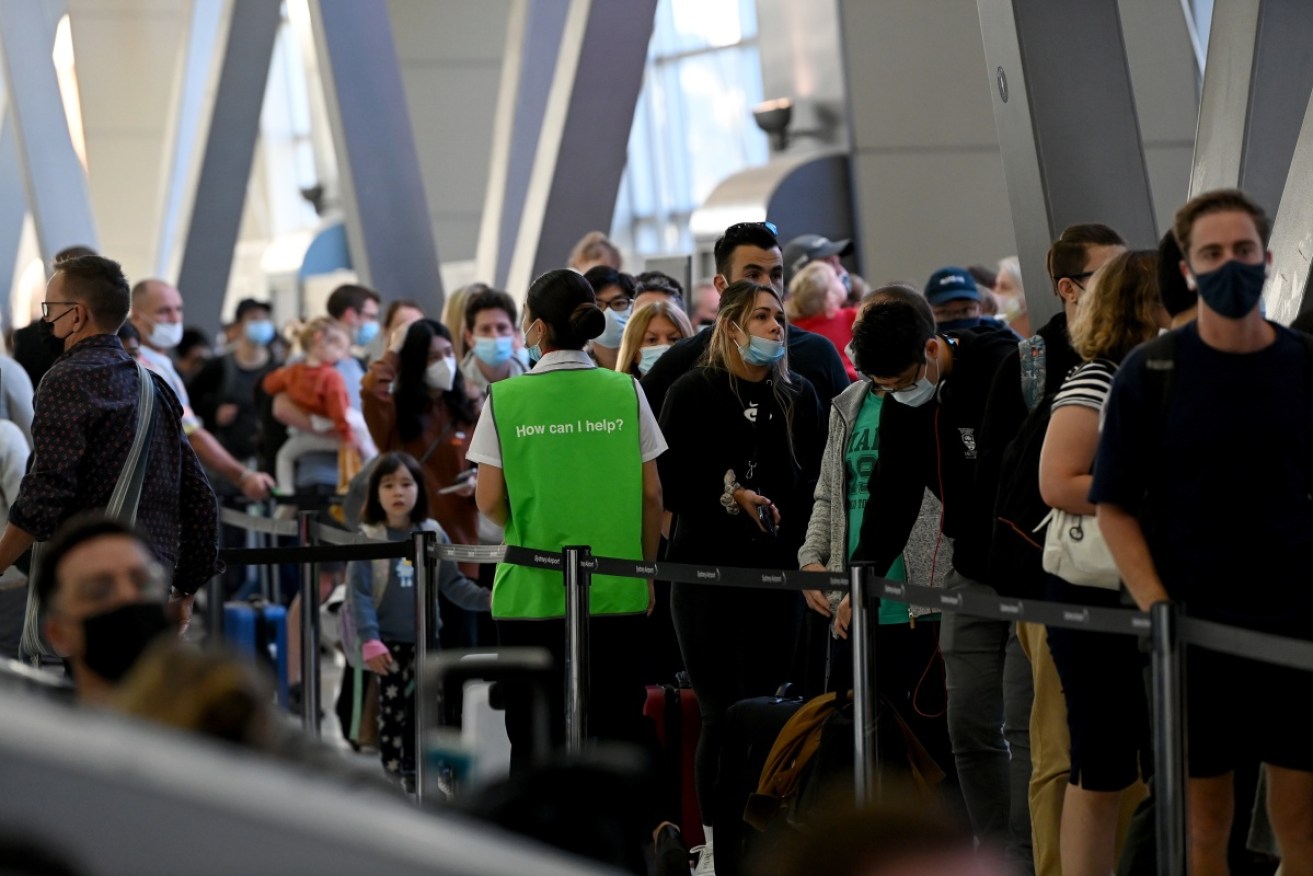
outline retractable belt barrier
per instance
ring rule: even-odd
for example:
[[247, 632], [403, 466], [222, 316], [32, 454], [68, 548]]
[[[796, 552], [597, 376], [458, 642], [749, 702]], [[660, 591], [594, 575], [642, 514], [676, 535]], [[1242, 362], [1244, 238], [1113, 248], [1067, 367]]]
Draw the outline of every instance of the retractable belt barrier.
[[[1179, 615], [1176, 605], [1157, 604], [1151, 612], [1006, 597], [974, 592], [951, 591], [882, 578], [859, 566], [846, 573], [754, 569], [594, 557], [587, 546], [570, 546], [558, 551], [514, 547], [437, 544], [436, 533], [417, 531], [409, 541], [381, 541], [315, 522], [303, 511], [298, 521], [268, 519], [224, 509], [223, 523], [273, 535], [299, 537], [299, 547], [228, 549], [219, 553], [228, 562], [254, 564], [301, 563], [306, 581], [313, 584], [315, 563], [405, 557], [416, 564], [417, 664], [423, 666], [434, 607], [430, 598], [439, 561], [479, 564], [500, 562], [560, 572], [567, 590], [566, 659], [567, 747], [579, 751], [586, 734], [588, 588], [593, 574], [689, 584], [792, 591], [847, 589], [853, 613], [855, 784], [859, 801], [869, 801], [879, 795], [880, 772], [875, 737], [875, 668], [870, 659], [879, 627], [876, 614], [881, 599], [952, 613], [1095, 632], [1149, 637], [1152, 644], [1155, 755], [1159, 773], [1156, 784], [1162, 797], [1158, 811], [1159, 873], [1184, 872], [1185, 839], [1184, 685], [1182, 643], [1251, 659], [1313, 672], [1313, 643]], [[303, 674], [306, 684], [307, 727], [318, 733], [318, 587], [306, 585], [303, 612]], [[416, 740], [417, 789], [422, 801], [425, 792], [422, 728], [428, 725], [429, 706], [422, 692], [417, 695]]]
[[282, 520], [259, 516], [231, 508], [220, 507], [220, 521], [224, 524], [251, 531], [274, 535], [289, 536], [297, 536], [299, 531], [297, 521], [292, 519]]

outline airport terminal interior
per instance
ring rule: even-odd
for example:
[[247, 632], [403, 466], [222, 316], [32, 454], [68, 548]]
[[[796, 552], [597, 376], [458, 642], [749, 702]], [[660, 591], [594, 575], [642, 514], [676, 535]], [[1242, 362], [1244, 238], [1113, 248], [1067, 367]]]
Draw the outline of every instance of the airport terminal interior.
[[1313, 874], [1313, 606], [1303, 562], [1313, 548], [1313, 313], [1313, 4], [1306, 0], [0, 0], [0, 874], [605, 874], [764, 876]]

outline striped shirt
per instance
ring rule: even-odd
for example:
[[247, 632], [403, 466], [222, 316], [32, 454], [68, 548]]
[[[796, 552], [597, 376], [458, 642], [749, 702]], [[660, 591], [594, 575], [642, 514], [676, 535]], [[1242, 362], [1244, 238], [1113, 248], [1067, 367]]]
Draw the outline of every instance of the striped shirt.
[[1107, 400], [1118, 365], [1108, 359], [1096, 359], [1081, 364], [1069, 373], [1054, 398], [1052, 410], [1068, 405], [1079, 405], [1101, 412]]

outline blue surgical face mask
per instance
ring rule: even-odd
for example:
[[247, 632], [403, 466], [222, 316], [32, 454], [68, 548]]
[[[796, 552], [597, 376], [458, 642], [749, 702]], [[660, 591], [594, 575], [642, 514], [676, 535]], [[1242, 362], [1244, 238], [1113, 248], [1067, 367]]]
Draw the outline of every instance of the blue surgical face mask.
[[377, 320], [368, 320], [358, 325], [355, 334], [355, 344], [358, 346], [366, 346], [376, 337], [379, 331], [380, 327]]
[[1194, 275], [1199, 295], [1209, 308], [1224, 317], [1235, 319], [1245, 316], [1259, 304], [1266, 279], [1266, 263], [1261, 261], [1252, 265], [1232, 259], [1213, 271]]
[[595, 344], [609, 348], [618, 348], [623, 338], [623, 334], [632, 310], [632, 305], [623, 311], [615, 311], [609, 307], [605, 309], [606, 327], [601, 335], [594, 339]]
[[739, 346], [739, 350], [745, 363], [764, 366], [771, 365], [783, 358], [785, 351], [785, 346], [782, 341], [749, 335], [747, 344]]
[[971, 329], [977, 327], [981, 324], [982, 318], [981, 316], [972, 317], [952, 320], [941, 322], [936, 325], [936, 331], [947, 331]]
[[661, 345], [654, 345], [641, 348], [639, 352], [638, 370], [641, 375], [645, 375], [662, 355], [669, 349], [671, 345], [667, 344]]
[[495, 337], [484, 337], [475, 337], [473, 351], [476, 357], [485, 364], [491, 367], [498, 367], [506, 363], [513, 356], [513, 338], [509, 336]]
[[257, 345], [265, 345], [272, 341], [275, 335], [275, 328], [271, 320], [253, 320], [246, 323], [244, 331], [247, 340]]
[[528, 355], [530, 367], [534, 366], [543, 356], [540, 345], [541, 339], [541, 328], [538, 342], [531, 344], [527, 343], [529, 333], [533, 326], [531, 322], [529, 327], [525, 329], [524, 333], [526, 344], [526, 350]]

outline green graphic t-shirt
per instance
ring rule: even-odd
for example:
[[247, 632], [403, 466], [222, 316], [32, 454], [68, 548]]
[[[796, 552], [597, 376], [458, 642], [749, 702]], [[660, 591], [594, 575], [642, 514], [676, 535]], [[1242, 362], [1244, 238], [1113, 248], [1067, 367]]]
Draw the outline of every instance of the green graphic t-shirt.
[[[866, 397], [858, 413], [849, 441], [845, 457], [848, 508], [847, 521], [848, 533], [847, 546], [849, 559], [858, 546], [868, 493], [868, 483], [878, 457], [878, 428], [883, 398], [871, 391]], [[907, 623], [909, 619], [908, 608], [905, 604], [881, 599], [878, 621], [882, 624]], [[907, 581], [905, 559], [900, 555], [894, 562], [885, 577], [895, 580]]]

